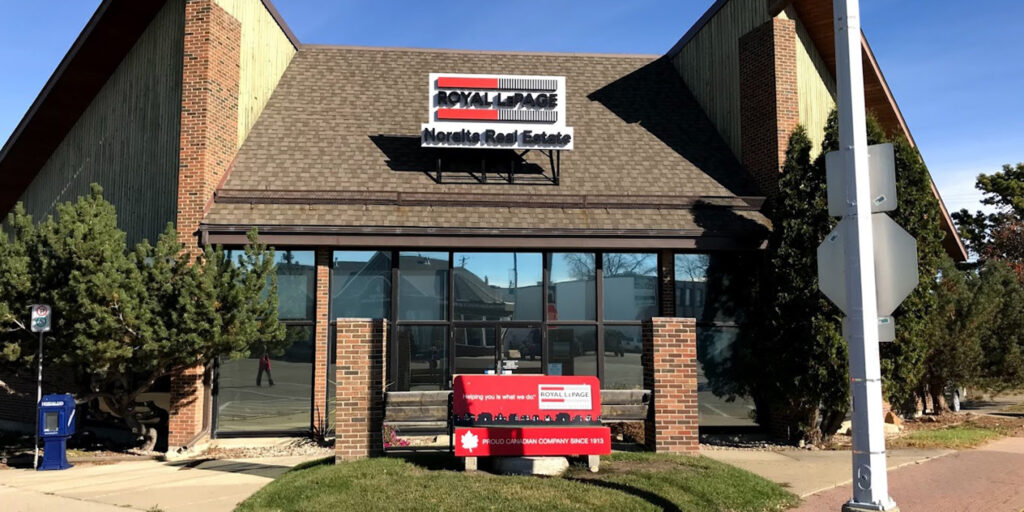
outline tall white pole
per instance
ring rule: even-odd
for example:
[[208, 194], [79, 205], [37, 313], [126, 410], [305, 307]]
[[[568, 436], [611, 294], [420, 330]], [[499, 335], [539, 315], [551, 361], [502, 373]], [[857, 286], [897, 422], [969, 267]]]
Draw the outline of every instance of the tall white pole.
[[848, 311], [848, 338], [851, 393], [853, 397], [852, 431], [853, 498], [842, 510], [892, 510], [897, 507], [888, 494], [878, 339], [878, 324], [868, 158], [859, 12], [859, 0], [834, 0], [836, 63], [840, 150], [846, 175], [846, 216], [853, 222], [847, 222], [846, 282]]

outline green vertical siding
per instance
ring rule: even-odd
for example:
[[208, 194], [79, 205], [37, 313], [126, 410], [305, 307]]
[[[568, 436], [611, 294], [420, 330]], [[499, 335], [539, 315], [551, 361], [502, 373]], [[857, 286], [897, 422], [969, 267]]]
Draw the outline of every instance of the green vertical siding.
[[127, 232], [130, 243], [146, 238], [153, 239], [176, 217], [176, 207], [184, 21], [183, 0], [169, 0], [165, 5], [42, 168], [20, 199], [37, 220], [54, 213], [56, 203], [74, 200], [88, 192], [90, 183], [99, 183], [105, 189], [105, 197], [117, 207], [119, 225]]
[[789, 7], [779, 16], [795, 20], [797, 39], [797, 71], [800, 124], [806, 128], [812, 144], [812, 158], [818, 155], [824, 136], [824, 129], [829, 113], [836, 107], [835, 94], [835, 81], [826, 65], [820, 56], [804, 25], [796, 15], [792, 7]]
[[674, 64], [688, 87], [734, 153], [739, 158], [741, 149], [740, 118], [740, 94], [739, 39], [750, 31], [771, 19], [768, 2], [764, 0], [731, 0], [724, 5], [691, 40], [687, 43], [673, 59]]
[[297, 51], [261, 0], [215, 0], [218, 5], [237, 19], [241, 25], [239, 93], [238, 146], [240, 147], [265, 106], [291, 59]]

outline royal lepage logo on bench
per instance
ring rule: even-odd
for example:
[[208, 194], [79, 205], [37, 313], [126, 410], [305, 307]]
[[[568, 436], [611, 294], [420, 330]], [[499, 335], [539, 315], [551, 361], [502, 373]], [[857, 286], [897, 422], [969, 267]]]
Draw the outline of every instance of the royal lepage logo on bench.
[[538, 385], [538, 391], [539, 409], [544, 410], [588, 410], [592, 408], [592, 395], [590, 385]]

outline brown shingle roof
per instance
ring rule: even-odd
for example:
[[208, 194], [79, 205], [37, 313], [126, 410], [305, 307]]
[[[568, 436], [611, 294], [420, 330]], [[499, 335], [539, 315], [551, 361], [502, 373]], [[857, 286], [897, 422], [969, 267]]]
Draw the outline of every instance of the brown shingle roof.
[[[563, 195], [576, 198], [605, 195], [737, 198], [758, 194], [746, 174], [668, 62], [657, 57], [561, 54], [526, 54], [399, 49], [303, 46], [294, 57], [264, 111], [239, 152], [220, 199], [211, 206], [205, 224], [259, 224], [317, 226], [369, 226], [699, 230], [689, 209], [526, 208], [528, 215], [513, 208], [447, 205], [427, 206], [332, 204], [323, 197], [350, 197], [361, 191], [397, 193], [427, 192], [456, 198], [473, 194], [516, 194], [549, 197]], [[567, 124], [575, 129], [575, 150], [562, 152], [559, 185], [542, 180], [512, 185], [438, 183], [428, 173], [434, 170], [434, 155], [418, 148], [419, 126], [427, 120], [428, 74], [432, 72], [548, 75], [567, 76]], [[758, 212], [746, 211], [737, 214], [763, 228], [768, 223]], [[534, 151], [526, 159], [547, 168], [547, 158]], [[276, 204], [274, 191], [281, 191], [291, 204]], [[309, 193], [311, 206], [301, 205], [304, 191]], [[249, 191], [252, 204], [237, 204]]]

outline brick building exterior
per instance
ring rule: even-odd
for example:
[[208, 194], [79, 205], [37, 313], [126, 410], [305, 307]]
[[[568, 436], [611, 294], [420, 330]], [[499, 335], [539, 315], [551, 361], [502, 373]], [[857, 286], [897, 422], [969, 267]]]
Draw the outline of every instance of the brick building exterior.
[[[597, 375], [607, 389], [647, 390], [647, 444], [656, 451], [694, 452], [699, 427], [752, 425], [749, 403], [724, 401], [705, 390], [703, 365], [726, 356], [743, 321], [714, 309], [722, 298], [713, 296], [732, 273], [754, 271], [772, 227], [761, 209], [776, 188], [789, 136], [799, 123], [817, 137], [833, 101], [830, 12], [814, 1], [718, 0], [669, 52], [655, 56], [452, 51], [300, 44], [269, 0], [105, 0], [0, 154], [0, 209], [9, 210], [19, 200], [40, 216], [55, 202], [71, 200], [94, 180], [109, 192], [131, 241], [154, 237], [171, 221], [190, 255], [197, 255], [207, 243], [239, 248], [252, 227], [278, 252], [279, 303], [291, 345], [283, 353], [261, 354], [255, 341], [252, 357], [191, 368], [155, 394], [169, 412], [169, 450], [192, 445], [212, 436], [292, 435], [313, 429], [334, 432], [339, 458], [356, 458], [378, 452], [387, 394], [445, 391], [454, 373], [482, 371], [498, 359], [516, 358], [529, 372]], [[561, 153], [441, 150], [420, 147], [418, 131], [428, 116], [423, 100], [430, 72], [565, 77], [565, 121], [576, 130], [575, 148]], [[888, 129], [911, 136], [877, 67], [866, 66], [870, 108]], [[25, 422], [26, 398], [0, 397], [0, 427]], [[961, 260], [965, 254], [946, 214], [947, 250]], [[427, 430], [438, 421], [424, 404], [425, 417], [408, 423]], [[98, 132], [102, 126], [124, 127], [111, 135]], [[273, 359], [266, 369], [255, 361], [262, 354]]]

